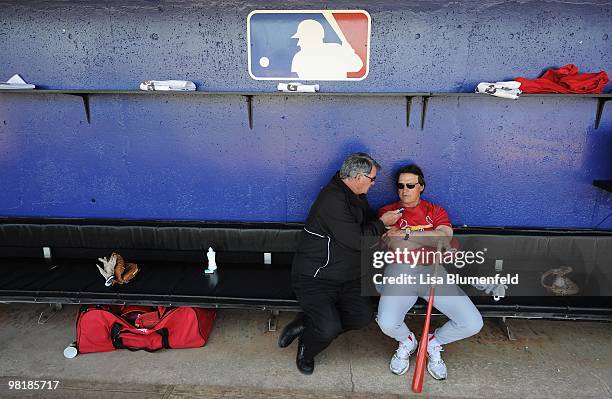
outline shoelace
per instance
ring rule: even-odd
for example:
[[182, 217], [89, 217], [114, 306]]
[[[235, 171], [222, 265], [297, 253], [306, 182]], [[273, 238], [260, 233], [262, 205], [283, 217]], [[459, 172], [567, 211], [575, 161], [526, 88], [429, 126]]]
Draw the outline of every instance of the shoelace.
[[407, 359], [409, 357], [411, 350], [410, 351], [410, 346], [407, 345], [403, 342], [401, 342], [396, 351], [396, 356], [403, 359]]
[[438, 346], [439, 347], [434, 348], [433, 347], [431, 351], [428, 350], [428, 356], [430, 360], [431, 361], [435, 363], [441, 363], [442, 361], [440, 353], [441, 352], [445, 350], [443, 348]]
[[409, 348], [402, 344], [400, 344], [400, 345], [396, 351], [396, 355], [398, 358], [405, 359], [409, 357], [409, 352], [410, 354]]

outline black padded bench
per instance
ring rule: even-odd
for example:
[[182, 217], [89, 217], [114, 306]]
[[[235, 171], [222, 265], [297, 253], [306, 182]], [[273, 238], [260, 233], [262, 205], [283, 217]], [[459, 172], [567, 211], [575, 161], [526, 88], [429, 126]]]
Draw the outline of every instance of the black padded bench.
[[[214, 224], [159, 222], [145, 222], [95, 221], [21, 220], [16, 224], [14, 219], [0, 224], [0, 260], [5, 276], [0, 282], [0, 301], [14, 302], [95, 303], [136, 303], [149, 304], [245, 307], [285, 309], [298, 309], [290, 284], [290, 265], [300, 231], [297, 226], [271, 224]], [[138, 263], [141, 271], [129, 284], [106, 287], [102, 277], [95, 265], [99, 257], [109, 256], [114, 251], [120, 253], [126, 261]], [[218, 269], [213, 275], [204, 274], [208, 246], [215, 250]], [[271, 253], [271, 264], [264, 264], [264, 252]], [[52, 257], [46, 260], [42, 250], [48, 247]]]
[[[150, 221], [0, 218], [0, 266], [4, 272], [0, 283], [0, 302], [82, 303], [147, 304], [268, 309], [273, 310], [300, 310], [291, 288], [290, 265], [303, 225], [295, 223], [229, 223]], [[495, 316], [611, 319], [612, 312], [612, 232], [476, 228], [459, 228], [455, 233], [466, 248], [476, 250], [488, 247], [484, 268], [490, 269], [497, 259], [504, 260], [504, 273], [513, 271], [532, 276], [529, 287], [533, 295], [512, 296], [512, 287], [507, 297], [496, 303], [490, 296], [481, 296], [469, 286], [466, 290], [484, 315]], [[139, 275], [128, 284], [106, 287], [103, 279], [95, 265], [98, 257], [109, 256], [112, 251], [118, 252], [128, 261], [138, 263], [141, 268]], [[539, 276], [548, 269], [561, 266], [570, 261], [575, 270], [575, 279], [588, 295], [561, 297], [552, 296], [539, 283]], [[213, 276], [204, 274], [208, 246], [216, 251], [219, 268]], [[50, 248], [51, 258], [47, 260], [42, 253], [45, 247]], [[264, 253], [270, 253], [271, 264], [264, 263]], [[422, 304], [415, 307], [414, 313], [422, 312]]]

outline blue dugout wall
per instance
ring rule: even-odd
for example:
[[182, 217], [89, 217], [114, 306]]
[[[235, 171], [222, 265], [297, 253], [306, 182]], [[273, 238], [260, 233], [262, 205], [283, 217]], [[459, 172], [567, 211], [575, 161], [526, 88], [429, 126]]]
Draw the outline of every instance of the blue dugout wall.
[[[594, 127], [597, 98], [527, 97], [515, 101], [488, 97], [431, 97], [423, 130], [420, 125], [420, 100], [414, 102], [410, 126], [406, 126], [406, 101], [404, 97], [366, 96], [254, 96], [253, 101], [253, 126], [250, 130], [244, 96], [134, 95], [116, 94], [90, 95], [91, 122], [87, 122], [81, 97], [59, 94], [0, 94], [0, 216], [303, 222], [314, 198], [349, 152], [369, 151], [385, 167], [369, 195], [375, 207], [395, 200], [391, 171], [410, 160], [423, 166], [427, 179], [426, 197], [446, 207], [455, 225], [552, 227], [612, 229], [612, 194], [592, 186], [593, 179], [612, 179], [612, 108], [607, 104], [598, 129]], [[322, 92], [472, 92], [477, 82], [507, 80], [520, 76], [535, 78], [548, 68], [574, 63], [584, 72], [612, 71], [612, 5], [608, 2], [519, 1], [313, 2], [75, 1], [0, 1], [0, 81], [18, 72], [27, 81], [45, 89], [135, 89], [145, 79], [186, 79], [195, 81], [199, 90], [273, 92], [277, 82], [251, 80], [247, 66], [246, 17], [254, 9], [367, 9], [372, 19], [370, 70], [366, 80], [355, 82], [320, 82]]]

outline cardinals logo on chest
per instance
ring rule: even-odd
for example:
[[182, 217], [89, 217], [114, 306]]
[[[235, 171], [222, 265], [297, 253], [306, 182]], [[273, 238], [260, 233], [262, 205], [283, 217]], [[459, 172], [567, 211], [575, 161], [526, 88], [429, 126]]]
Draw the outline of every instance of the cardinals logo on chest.
[[399, 228], [402, 229], [408, 229], [411, 231], [422, 231], [433, 228], [433, 222], [432, 218], [428, 215], [425, 217], [425, 221], [429, 224], [423, 224], [411, 225], [409, 221], [403, 218], [402, 217], [399, 221]]

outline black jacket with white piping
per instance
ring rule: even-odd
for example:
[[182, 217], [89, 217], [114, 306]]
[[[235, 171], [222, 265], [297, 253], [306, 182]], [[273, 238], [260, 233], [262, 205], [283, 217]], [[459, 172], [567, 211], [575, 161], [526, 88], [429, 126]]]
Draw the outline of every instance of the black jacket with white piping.
[[292, 271], [293, 275], [305, 275], [317, 278], [348, 281], [361, 277], [361, 254], [362, 236], [381, 236], [385, 231], [384, 223], [378, 219], [370, 208], [365, 194], [357, 195], [352, 192], [336, 174], [331, 180], [329, 184], [322, 189], [311, 208], [296, 252], [293, 260]]

